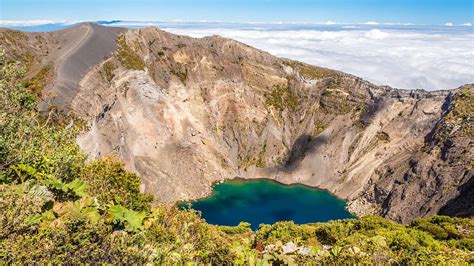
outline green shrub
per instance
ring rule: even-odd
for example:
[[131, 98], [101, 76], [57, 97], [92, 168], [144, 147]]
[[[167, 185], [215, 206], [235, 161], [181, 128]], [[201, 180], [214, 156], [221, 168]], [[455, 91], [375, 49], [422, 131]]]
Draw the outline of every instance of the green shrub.
[[280, 111], [287, 109], [294, 111], [297, 109], [299, 102], [297, 95], [287, 86], [275, 86], [269, 95], [265, 95], [266, 98], [265, 103], [269, 106], [273, 107]]
[[47, 65], [40, 69], [36, 75], [25, 83], [25, 86], [35, 95], [41, 95], [41, 93], [43, 89], [46, 85], [49, 79], [53, 76], [51, 66]]
[[431, 218], [415, 219], [410, 225], [410, 227], [430, 233], [435, 239], [441, 240], [460, 239], [467, 236], [463, 235], [461, 231], [463, 231], [462, 229], [469, 231], [474, 228], [474, 224], [471, 219], [467, 219], [457, 218], [445, 216], [435, 216]]
[[291, 67], [299, 72], [304, 78], [309, 79], [314, 79], [316, 80], [326, 78], [334, 78], [339, 76], [338, 72], [330, 69], [318, 67], [302, 63], [297, 61], [289, 60], [283, 60], [282, 62], [283, 64]]
[[225, 233], [231, 235], [240, 234], [252, 232], [252, 229], [250, 228], [251, 224], [246, 222], [241, 222], [236, 226], [218, 226], [219, 229]]
[[125, 67], [132, 70], [144, 70], [145, 66], [145, 63], [138, 53], [128, 44], [124, 35], [120, 35], [117, 39], [117, 43], [118, 47], [117, 54], [119, 60], [122, 64]]
[[31, 166], [44, 173], [59, 176], [66, 181], [71, 181], [78, 177], [79, 170], [85, 159], [84, 155], [76, 144], [75, 139], [80, 129], [76, 123], [67, 128], [66, 123], [74, 122], [59, 119], [55, 119], [56, 115], [53, 111], [46, 117], [39, 117], [36, 106], [36, 98], [31, 91], [19, 82], [23, 76], [23, 71], [18, 65], [4, 62], [4, 58], [0, 53], [0, 163], [0, 183], [19, 182], [19, 177], [14, 168], [21, 164]]
[[104, 203], [112, 202], [118, 204], [135, 211], [146, 211], [150, 210], [150, 204], [154, 198], [150, 195], [141, 193], [139, 187], [141, 183], [140, 179], [136, 174], [126, 171], [123, 164], [112, 157], [105, 157], [87, 165], [82, 169], [80, 177], [90, 185], [88, 191], [100, 201]]
[[315, 233], [319, 241], [324, 244], [331, 245], [335, 244], [339, 241], [349, 236], [351, 230], [352, 224], [345, 221], [340, 222], [336, 221], [331, 223], [323, 224], [317, 229]]
[[278, 241], [285, 243], [291, 241], [295, 243], [308, 243], [317, 244], [315, 236], [316, 231], [316, 227], [309, 225], [297, 225], [290, 221], [285, 222], [278, 222], [272, 225], [262, 224], [256, 233], [256, 241], [260, 241], [263, 245], [274, 243]]
[[451, 247], [468, 251], [474, 251], [474, 239], [472, 238], [468, 238], [470, 239], [452, 240], [448, 242], [450, 247]]
[[169, 72], [172, 74], [178, 77], [180, 81], [184, 84], [186, 83], [187, 77], [187, 70], [181, 71], [180, 69], [176, 70], [173, 69]]
[[115, 67], [113, 63], [109, 61], [108, 61], [104, 63], [102, 67], [102, 72], [105, 78], [108, 82], [111, 82], [114, 77], [115, 76], [113, 72], [115, 69]]

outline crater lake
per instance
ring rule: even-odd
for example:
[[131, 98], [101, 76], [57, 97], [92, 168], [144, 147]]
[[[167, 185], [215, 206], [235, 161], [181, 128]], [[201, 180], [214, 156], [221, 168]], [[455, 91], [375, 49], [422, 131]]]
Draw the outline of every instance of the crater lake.
[[204, 219], [209, 223], [219, 225], [226, 225], [233, 226], [238, 225], [241, 221], [250, 223], [253, 230], [258, 229], [259, 224], [271, 224], [280, 221], [292, 221], [298, 224], [317, 222], [324, 222], [332, 220], [356, 217], [347, 211], [345, 201], [338, 198], [327, 191], [302, 185], [285, 185], [270, 180], [262, 179], [255, 180], [233, 179], [214, 185], [212, 194], [208, 197], [195, 201], [189, 203], [190, 207], [201, 212]]

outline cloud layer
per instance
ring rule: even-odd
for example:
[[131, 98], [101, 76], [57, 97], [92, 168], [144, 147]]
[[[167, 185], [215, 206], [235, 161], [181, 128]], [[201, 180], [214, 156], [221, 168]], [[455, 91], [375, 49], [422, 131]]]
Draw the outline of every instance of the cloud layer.
[[352, 25], [341, 26], [336, 29], [300, 29], [296, 27], [289, 29], [273, 29], [269, 27], [246, 29], [223, 27], [215, 27], [199, 28], [187, 27], [168, 27], [164, 29], [175, 33], [199, 37], [216, 34], [232, 38], [279, 56], [298, 60], [315, 65], [336, 69], [356, 75], [380, 85], [388, 85], [399, 88], [408, 89], [420, 88], [428, 90], [451, 89], [465, 84], [474, 82], [474, 34], [470, 29], [454, 30], [435, 28], [413, 27], [406, 29], [402, 27], [385, 27], [377, 28]]
[[3, 27], [21, 27], [34, 26], [52, 24], [67, 23], [66, 21], [46, 20], [6, 20], [0, 19], [0, 26]]
[[[200, 37], [217, 34], [240, 41], [278, 56], [294, 59], [315, 65], [336, 69], [359, 76], [377, 84], [406, 89], [414, 89], [419, 88], [428, 90], [451, 89], [469, 83], [474, 83], [474, 31], [471, 24], [455, 25], [449, 22], [445, 25], [431, 26], [414, 25], [407, 23], [389, 23], [369, 22], [357, 24], [338, 24], [333, 22], [319, 23], [238, 23], [206, 22], [186, 22], [182, 21], [162, 22], [106, 21], [100, 23], [105, 25], [137, 28], [151, 26], [157, 26], [165, 30], [178, 34]], [[0, 26], [4, 26], [31, 31], [47, 31], [67, 27], [72, 22], [44, 21], [12, 21], [0, 20]]]

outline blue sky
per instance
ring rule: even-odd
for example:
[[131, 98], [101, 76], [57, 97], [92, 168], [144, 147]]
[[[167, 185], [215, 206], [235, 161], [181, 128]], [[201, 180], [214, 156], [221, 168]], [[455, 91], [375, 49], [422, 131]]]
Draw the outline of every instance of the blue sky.
[[73, 1], [59, 0], [0, 0], [0, 18], [6, 20], [29, 20], [42, 19], [75, 21], [82, 20], [110, 20], [114, 19], [147, 21], [170, 21], [174, 20], [193, 21], [256, 22], [323, 22], [330, 21], [342, 23], [358, 23], [370, 21], [402, 23], [427, 24], [444, 24], [450, 22], [454, 24], [474, 23], [474, 0], [329, 0], [154, 0], [138, 0], [134, 1], [116, 0], [77, 0]]

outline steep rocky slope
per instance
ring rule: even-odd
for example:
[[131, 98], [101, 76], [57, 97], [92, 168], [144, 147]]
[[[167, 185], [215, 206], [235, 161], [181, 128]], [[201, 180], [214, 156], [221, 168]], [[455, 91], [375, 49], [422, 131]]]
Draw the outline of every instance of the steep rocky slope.
[[74, 97], [77, 90], [77, 85], [90, 69], [91, 66], [98, 64], [111, 54], [116, 48], [116, 37], [125, 30], [121, 28], [106, 28], [90, 23], [82, 23], [61, 31], [41, 33], [27, 33], [0, 28], [0, 43], [7, 52], [7, 56], [15, 60], [22, 60], [26, 65], [30, 86], [37, 91], [41, 90], [49, 105], [53, 105], [61, 109], [66, 109]]
[[[432, 92], [398, 90], [383, 86], [376, 86], [352, 75], [276, 57], [238, 42], [217, 36], [196, 39], [175, 35], [152, 28], [129, 30], [103, 27], [91, 24], [80, 24], [69, 29], [51, 33], [22, 33], [5, 30], [0, 31], [2, 45], [14, 60], [30, 60], [30, 84], [42, 83], [47, 87], [43, 92], [45, 102], [90, 121], [90, 128], [77, 141], [93, 158], [114, 153], [125, 161], [129, 169], [138, 172], [143, 180], [143, 189], [154, 194], [161, 201], [172, 201], [202, 197], [209, 193], [213, 182], [237, 176], [247, 178], [270, 178], [283, 183], [301, 183], [326, 189], [349, 201], [349, 209], [357, 214], [376, 213], [405, 223], [416, 217], [442, 213], [452, 215], [473, 216], [473, 208], [472, 84], [458, 90]], [[44, 78], [38, 76], [46, 66], [51, 66]], [[58, 40], [68, 47], [67, 52], [59, 52], [61, 45]], [[21, 38], [21, 44], [13, 43]]]

